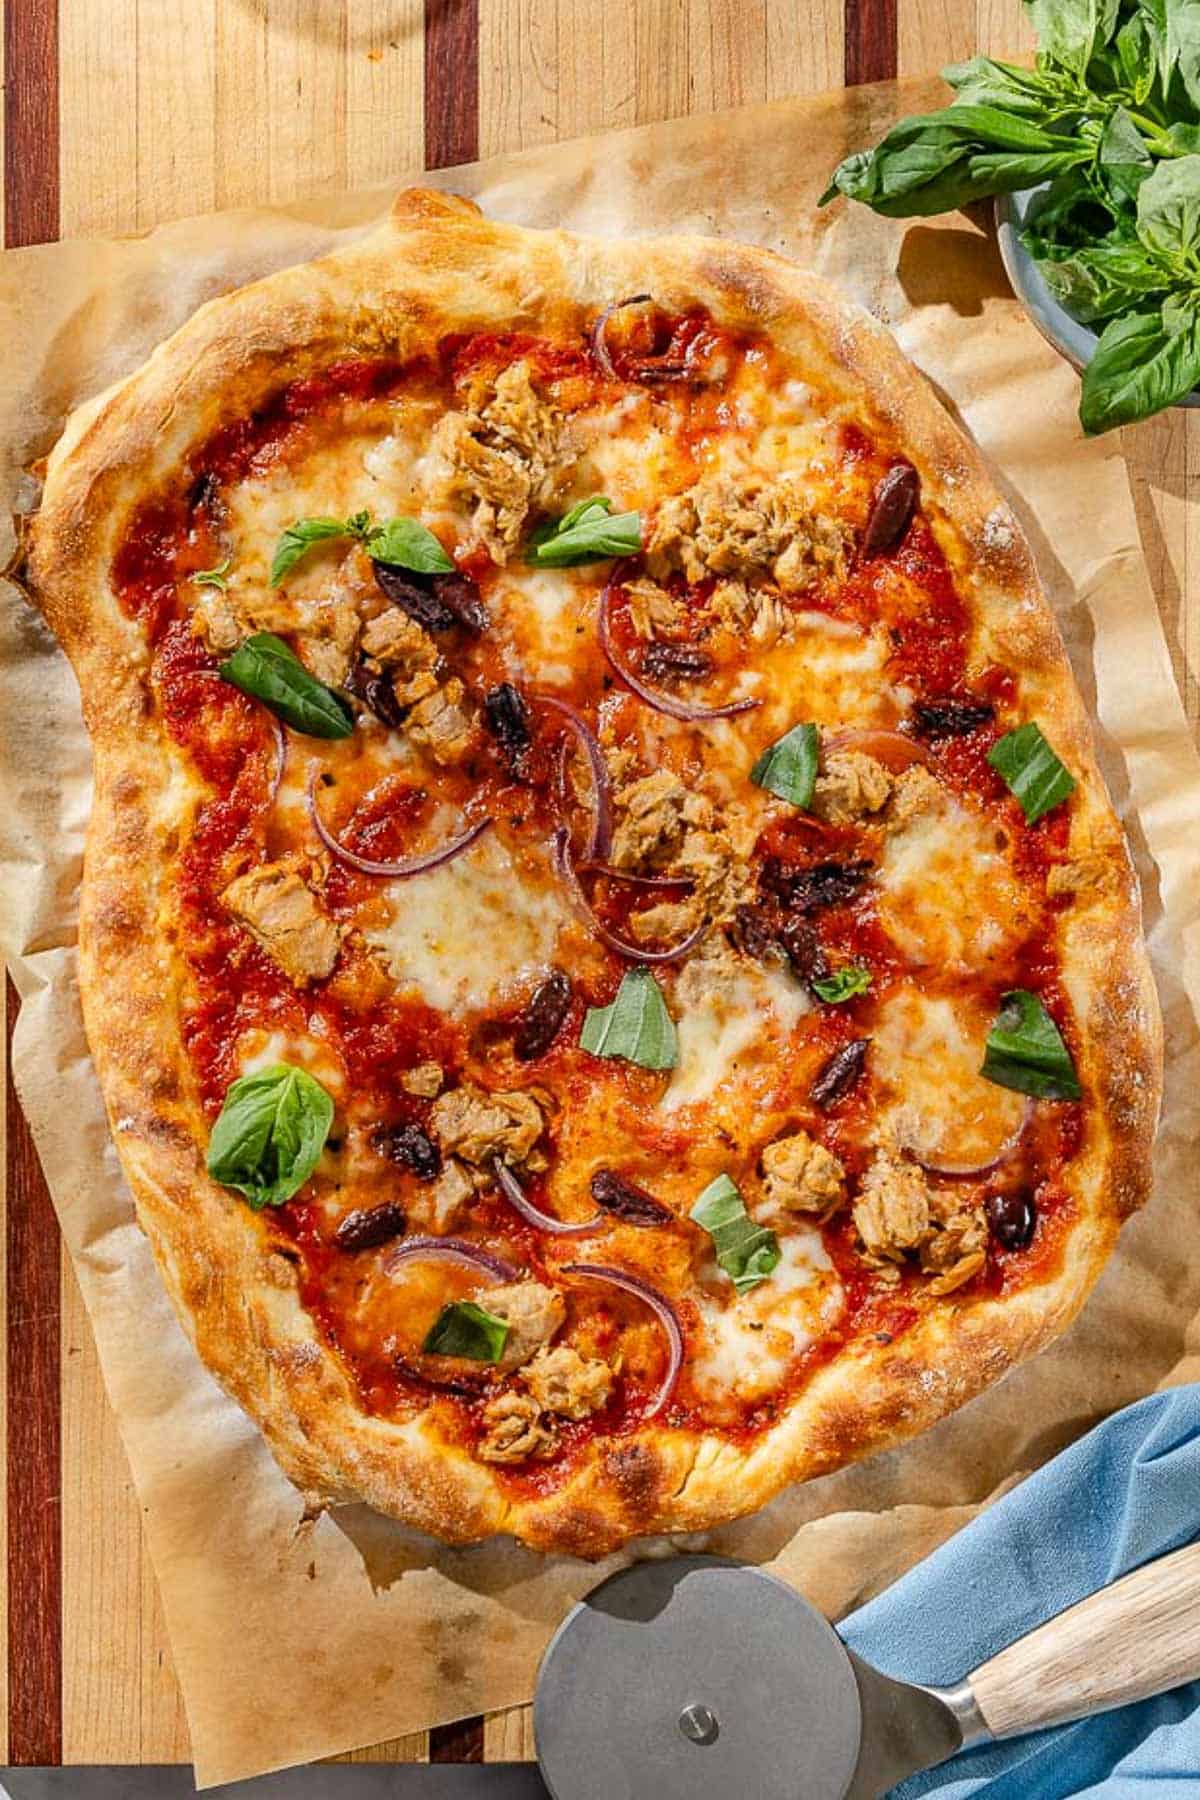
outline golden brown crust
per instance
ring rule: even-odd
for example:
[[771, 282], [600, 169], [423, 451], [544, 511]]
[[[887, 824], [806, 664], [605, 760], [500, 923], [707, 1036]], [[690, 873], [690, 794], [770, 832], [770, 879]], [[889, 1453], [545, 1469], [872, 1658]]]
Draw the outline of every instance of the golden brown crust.
[[[131, 378], [75, 415], [51, 458], [30, 560], [36, 595], [77, 670], [97, 763], [81, 910], [81, 987], [87, 1030], [122, 1161], [166, 1284], [205, 1361], [262, 1428], [281, 1464], [313, 1505], [358, 1499], [455, 1543], [506, 1530], [539, 1547], [594, 1557], [640, 1532], [699, 1529], [761, 1505], [784, 1484], [818, 1474], [918, 1433], [1052, 1340], [1073, 1318], [1111, 1251], [1121, 1221], [1145, 1201], [1160, 1088], [1160, 1020], [1140, 933], [1135, 879], [1094, 759], [1091, 733], [1025, 541], [976, 454], [880, 325], [813, 278], [765, 251], [703, 239], [601, 243], [489, 223], [464, 200], [420, 191], [402, 195], [383, 230], [322, 263], [283, 272], [207, 305]], [[172, 787], [178, 761], [153, 720], [141, 632], [120, 610], [108, 579], [113, 552], [138, 500], [223, 422], [245, 415], [264, 391], [354, 352], [406, 353], [441, 332], [503, 326], [549, 332], [586, 309], [648, 287], [668, 309], [705, 305], [719, 323], [763, 332], [868, 412], [919, 468], [924, 507], [996, 658], [1021, 670], [1022, 706], [1040, 719], [1081, 782], [1071, 810], [1070, 854], [1102, 859], [1111, 877], [1079, 894], [1063, 916], [1062, 967], [1082, 1039], [1080, 1074], [1104, 1099], [1088, 1111], [1085, 1141], [1069, 1172], [1076, 1221], [1051, 1279], [1002, 1296], [951, 1296], [893, 1344], [860, 1342], [818, 1372], [776, 1425], [741, 1448], [726, 1439], [651, 1426], [616, 1443], [601, 1441], [557, 1493], [522, 1497], [438, 1431], [438, 1407], [403, 1425], [368, 1416], [298, 1300], [295, 1270], [238, 1199], [204, 1174], [204, 1128], [179, 1032], [173, 957], [156, 924], [179, 825]]]

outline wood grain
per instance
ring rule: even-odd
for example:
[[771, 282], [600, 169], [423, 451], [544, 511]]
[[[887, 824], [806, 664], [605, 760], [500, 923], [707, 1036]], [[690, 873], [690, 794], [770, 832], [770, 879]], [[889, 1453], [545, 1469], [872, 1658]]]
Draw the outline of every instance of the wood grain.
[[1200, 1678], [1200, 1544], [1191, 1544], [1135, 1571], [1070, 1608], [993, 1657], [970, 1676], [970, 1685], [989, 1728], [997, 1736], [1013, 1735], [1079, 1718], [1083, 1714], [1129, 1704]]
[[[398, 180], [414, 170], [616, 127], [943, 66], [979, 49], [1003, 56], [1030, 47], [1028, 17], [1017, 0], [633, 0], [279, 0], [5, 0], [5, 242], [139, 230], [190, 212]], [[0, 1250], [16, 1251], [9, 1325], [0, 1324], [0, 1365], [14, 1353], [7, 1387], [0, 1366], [0, 1414], [7, 1396], [7, 1481], [0, 1494], [14, 1509], [7, 1551], [11, 1656], [0, 1654], [0, 1682], [11, 1673], [11, 1708], [0, 1699], [0, 1737], [11, 1722], [15, 1755], [48, 1760], [170, 1761], [186, 1757], [186, 1730], [137, 1509], [73, 1276], [62, 1270], [41, 1176], [9, 1092], [8, 1219]], [[1189, 718], [1200, 714], [1200, 416], [1175, 412], [1125, 434], [1140, 527]], [[357, 1759], [521, 1758], [533, 1754], [528, 1708], [358, 1753]]]

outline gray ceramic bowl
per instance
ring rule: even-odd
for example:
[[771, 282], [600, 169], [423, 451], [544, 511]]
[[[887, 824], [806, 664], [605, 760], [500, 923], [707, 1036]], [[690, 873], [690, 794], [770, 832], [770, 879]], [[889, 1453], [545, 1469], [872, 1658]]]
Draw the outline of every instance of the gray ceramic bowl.
[[[1036, 187], [997, 198], [995, 206], [1000, 254], [1012, 286], [1034, 323], [1053, 347], [1080, 372], [1086, 366], [1096, 345], [1097, 335], [1090, 327], [1073, 318], [1051, 292], [1038, 265], [1021, 244], [1019, 234], [1044, 187]], [[1187, 407], [1200, 407], [1199, 388], [1178, 404]]]

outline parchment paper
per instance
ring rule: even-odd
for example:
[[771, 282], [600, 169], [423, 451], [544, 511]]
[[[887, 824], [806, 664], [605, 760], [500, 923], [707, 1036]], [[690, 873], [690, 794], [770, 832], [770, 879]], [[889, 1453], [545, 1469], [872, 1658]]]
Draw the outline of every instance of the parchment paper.
[[[620, 234], [698, 229], [758, 241], [820, 269], [881, 314], [984, 448], [1028, 529], [1099, 733], [1102, 763], [1136, 849], [1167, 1026], [1167, 1097], [1154, 1202], [1124, 1233], [1118, 1254], [1075, 1329], [1053, 1350], [915, 1444], [785, 1495], [752, 1520], [710, 1535], [708, 1547], [771, 1564], [835, 1615], [891, 1580], [997, 1493], [1109, 1410], [1199, 1369], [1200, 1258], [1195, 1254], [1200, 926], [1196, 855], [1200, 778], [1141, 553], [1118, 441], [1083, 442], [1075, 420], [1077, 380], [1019, 313], [987, 236], [959, 215], [937, 223], [889, 223], [841, 203], [818, 215], [813, 204], [834, 162], [903, 113], [941, 103], [931, 81], [789, 102], [556, 146], [435, 177], [506, 219]], [[540, 1558], [502, 1541], [453, 1553], [358, 1508], [301, 1526], [297, 1499], [250, 1425], [201, 1368], [163, 1296], [117, 1167], [82, 1035], [75, 982], [75, 905], [89, 795], [89, 756], [71, 673], [11, 583], [0, 623], [2, 887], [5, 940], [23, 999], [14, 1057], [16, 1074], [83, 1291], [144, 1511], [203, 1785], [233, 1779], [527, 1699], [541, 1649], [569, 1602], [611, 1568]], [[49, 446], [68, 408], [137, 363], [202, 300], [267, 270], [323, 252], [379, 215], [387, 194], [283, 211], [248, 211], [171, 226], [138, 241], [57, 246], [6, 255], [0, 273], [5, 368], [0, 403], [4, 519], [29, 496], [21, 470]]]

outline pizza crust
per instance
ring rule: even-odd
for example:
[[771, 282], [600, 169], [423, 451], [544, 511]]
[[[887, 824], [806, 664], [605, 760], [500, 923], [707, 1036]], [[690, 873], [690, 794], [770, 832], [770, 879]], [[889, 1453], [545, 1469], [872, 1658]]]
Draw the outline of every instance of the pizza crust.
[[[1140, 931], [1136, 879], [1094, 759], [1091, 732], [1025, 540], [976, 453], [880, 324], [813, 277], [766, 251], [702, 238], [602, 242], [491, 223], [463, 199], [419, 190], [401, 195], [381, 230], [324, 261], [280, 273], [206, 305], [131, 377], [74, 414], [50, 459], [29, 558], [34, 592], [77, 671], [97, 766], [80, 915], [80, 977], [85, 1023], [119, 1153], [166, 1286], [203, 1359], [261, 1428], [309, 1508], [361, 1500], [452, 1543], [507, 1532], [538, 1548], [598, 1557], [638, 1533], [699, 1530], [759, 1507], [786, 1484], [826, 1472], [919, 1433], [1049, 1343], [1073, 1319], [1111, 1251], [1121, 1222], [1146, 1200], [1161, 1081], [1161, 1021]], [[1080, 779], [1071, 807], [1070, 854], [1098, 859], [1109, 875], [1062, 914], [1064, 982], [1082, 1032], [1081, 1073], [1103, 1102], [1088, 1110], [1085, 1142], [1067, 1170], [1076, 1218], [1054, 1279], [1000, 1298], [950, 1296], [894, 1344], [860, 1341], [813, 1377], [780, 1421], [747, 1445], [651, 1424], [620, 1440], [600, 1441], [557, 1492], [520, 1494], [446, 1437], [440, 1401], [402, 1425], [367, 1414], [298, 1300], [296, 1270], [237, 1198], [205, 1175], [205, 1127], [178, 1027], [173, 959], [156, 926], [176, 836], [181, 758], [158, 731], [146, 683], [148, 657], [139, 626], [122, 613], [108, 580], [112, 557], [139, 499], [223, 423], [244, 415], [264, 392], [354, 353], [408, 354], [443, 332], [507, 327], [555, 333], [624, 293], [650, 288], [667, 308], [707, 307], [718, 323], [765, 333], [865, 411], [919, 468], [923, 507], [996, 658], [1021, 669], [1020, 697]]]

